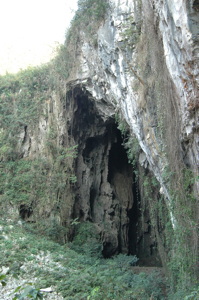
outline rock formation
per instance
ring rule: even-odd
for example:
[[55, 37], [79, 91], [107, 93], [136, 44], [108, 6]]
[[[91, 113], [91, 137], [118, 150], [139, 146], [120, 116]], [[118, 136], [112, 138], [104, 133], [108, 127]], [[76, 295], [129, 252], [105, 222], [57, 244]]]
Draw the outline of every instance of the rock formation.
[[[199, 4], [197, 0], [112, 0], [104, 18], [99, 21], [97, 27], [91, 35], [80, 29], [75, 39], [74, 53], [69, 57], [72, 61], [68, 77], [59, 78], [58, 87], [51, 89], [50, 95], [43, 105], [43, 114], [33, 128], [25, 126], [18, 137], [18, 146], [22, 158], [49, 157], [52, 161], [55, 157], [46, 145], [52, 127], [56, 134], [51, 140], [53, 146], [65, 148], [77, 146], [77, 156], [69, 156], [58, 165], [60, 169], [72, 170], [77, 179], [75, 183], [65, 180], [67, 184], [57, 192], [57, 208], [56, 213], [51, 201], [42, 204], [38, 201], [35, 205], [38, 215], [56, 219], [64, 226], [69, 226], [71, 220], [77, 218], [80, 222], [89, 221], [95, 224], [102, 244], [104, 257], [109, 257], [120, 252], [138, 255], [141, 264], [150, 265], [167, 265], [168, 260], [175, 261], [178, 269], [182, 261], [182, 257], [190, 256], [190, 261], [185, 266], [196, 275], [198, 271], [195, 261], [198, 253], [198, 240], [197, 225], [199, 213], [198, 197], [199, 187], [198, 183], [199, 107], [198, 97], [199, 63], [198, 59], [199, 47]], [[74, 234], [71, 229], [67, 238], [72, 239]], [[185, 227], [186, 232], [179, 235]], [[66, 69], [62, 60], [61, 67]], [[24, 207], [21, 207], [24, 215]]]

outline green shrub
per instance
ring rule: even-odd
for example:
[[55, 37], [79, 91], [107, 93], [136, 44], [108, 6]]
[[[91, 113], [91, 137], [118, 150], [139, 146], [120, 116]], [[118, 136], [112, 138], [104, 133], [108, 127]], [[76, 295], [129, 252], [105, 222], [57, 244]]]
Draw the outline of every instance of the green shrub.
[[4, 274], [0, 274], [0, 283], [2, 286], [6, 286], [6, 275]]
[[95, 224], [90, 222], [83, 222], [76, 225], [76, 231], [74, 239], [70, 247], [80, 253], [82, 253], [88, 255], [88, 257], [101, 257], [102, 248], [102, 244], [99, 239], [99, 235], [96, 228]]
[[[16, 288], [14, 292], [15, 294], [14, 298], [11, 299], [14, 300], [22, 300], [31, 299], [36, 300], [43, 299], [43, 295], [42, 294], [39, 290], [39, 289], [34, 288], [30, 282], [28, 285], [24, 287], [20, 286]], [[18, 293], [19, 292], [21, 293]]]

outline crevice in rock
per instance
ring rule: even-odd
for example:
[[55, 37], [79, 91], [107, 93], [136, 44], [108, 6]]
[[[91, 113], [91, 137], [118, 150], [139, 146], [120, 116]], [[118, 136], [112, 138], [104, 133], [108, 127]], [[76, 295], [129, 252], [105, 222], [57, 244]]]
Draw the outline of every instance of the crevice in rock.
[[134, 201], [133, 205], [131, 209], [129, 209], [128, 214], [127, 212], [129, 219], [129, 232], [128, 236], [129, 240], [129, 254], [139, 256], [137, 241], [138, 243], [138, 224], [140, 217], [141, 219], [140, 208], [140, 195], [139, 190], [136, 179], [134, 174], [134, 184], [132, 188], [133, 188], [133, 195]]

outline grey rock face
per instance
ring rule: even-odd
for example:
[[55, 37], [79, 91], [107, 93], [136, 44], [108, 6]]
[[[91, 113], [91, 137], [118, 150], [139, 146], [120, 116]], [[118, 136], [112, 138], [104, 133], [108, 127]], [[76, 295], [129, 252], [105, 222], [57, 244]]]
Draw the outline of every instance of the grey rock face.
[[[112, 2], [112, 9], [109, 13], [104, 24], [98, 29], [98, 47], [94, 49], [86, 40], [81, 48], [80, 61], [78, 72], [70, 83], [74, 86], [81, 82], [83, 88], [89, 92], [95, 101], [97, 109], [105, 118], [119, 111], [128, 124], [131, 131], [135, 134], [144, 153], [151, 169], [160, 183], [170, 206], [170, 195], [167, 187], [164, 182], [163, 174], [167, 166], [174, 160], [173, 151], [179, 152], [178, 156], [185, 156], [184, 161], [192, 168], [194, 173], [198, 175], [198, 59], [198, 10], [196, 2], [186, 4], [182, 1], [124, 1], [116, 1]], [[173, 225], [175, 217], [171, 215]], [[195, 189], [197, 194], [198, 188], [196, 184]]]

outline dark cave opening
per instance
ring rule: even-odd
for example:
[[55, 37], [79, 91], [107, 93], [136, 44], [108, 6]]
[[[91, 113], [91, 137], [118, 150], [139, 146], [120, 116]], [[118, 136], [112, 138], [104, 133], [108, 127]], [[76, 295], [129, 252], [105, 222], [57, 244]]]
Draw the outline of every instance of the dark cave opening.
[[150, 219], [147, 214], [144, 220], [141, 214], [142, 204], [142, 198], [139, 180], [136, 180], [134, 166], [129, 162], [122, 135], [117, 126], [114, 119], [110, 117], [104, 119], [99, 112], [94, 101], [86, 93], [80, 94], [78, 89], [75, 98], [75, 104], [76, 108], [71, 129], [75, 141], [79, 146], [79, 153], [76, 161], [77, 183], [76, 198], [73, 215], [74, 219], [78, 217], [81, 222], [90, 222], [97, 225], [100, 233], [100, 237], [103, 247], [102, 254], [104, 258], [109, 258], [120, 253], [131, 255], [136, 255], [143, 264], [150, 265], [150, 261], [154, 255], [152, 247], [154, 243], [154, 237], [151, 239], [151, 231], [145, 230]]
[[120, 132], [116, 127], [114, 131], [112, 127], [112, 131], [116, 137], [116, 139], [111, 148], [109, 152], [109, 161], [108, 172], [108, 181], [111, 183], [114, 176], [115, 172], [119, 172], [122, 173], [128, 164], [128, 160], [127, 156], [126, 151], [122, 145], [123, 144], [123, 140]]
[[[120, 210], [122, 211], [123, 202], [128, 198], [128, 202], [126, 205], [125, 212], [119, 212], [119, 214], [126, 214], [128, 224], [121, 224], [121, 227], [125, 226], [126, 236], [126, 243], [125, 247], [123, 246], [124, 242], [121, 237], [123, 233], [121, 228], [118, 237], [118, 253], [124, 252], [124, 248], [126, 253], [130, 255], [137, 255], [137, 228], [138, 220], [140, 216], [139, 203], [140, 203], [139, 196], [139, 190], [138, 186], [136, 182], [135, 176], [132, 164], [130, 164], [128, 159], [126, 150], [123, 145], [123, 139], [121, 133], [118, 129], [116, 124], [112, 124], [112, 131], [114, 134], [115, 138], [109, 153], [108, 178], [108, 182], [112, 185], [113, 189], [113, 197], [120, 198]], [[104, 250], [104, 256], [107, 257], [109, 252], [110, 245], [108, 243]], [[123, 179], [122, 184], [116, 178]], [[126, 188], [127, 194], [125, 191], [125, 187]], [[125, 186], [124, 188], [123, 182]]]
[[95, 137], [88, 137], [88, 133], [92, 127], [96, 126], [96, 122], [100, 127], [101, 120], [100, 116], [96, 113], [96, 109], [93, 101], [90, 100], [87, 94], [83, 93], [77, 88], [73, 91], [75, 100], [75, 106], [76, 106], [73, 120], [72, 131], [70, 127], [69, 132], [70, 135], [70, 131], [75, 140], [79, 142], [84, 141], [84, 142], [88, 140], [89, 139], [88, 143], [91, 143], [87, 146], [90, 148], [95, 147], [94, 142], [97, 142], [96, 141]]
[[134, 255], [138, 256], [138, 249], [137, 245], [138, 237], [138, 223], [141, 216], [140, 211], [140, 196], [138, 184], [135, 174], [133, 174], [133, 188], [132, 186], [133, 194], [133, 199], [134, 199], [132, 208], [128, 210], [127, 215], [129, 218], [129, 230], [128, 234], [129, 242], [129, 250], [128, 254], [130, 255]]
[[149, 211], [149, 208], [143, 208], [142, 205], [146, 202], [142, 198], [140, 188], [140, 180], [135, 173], [137, 173], [136, 164], [134, 166], [129, 162], [123, 139], [121, 133], [117, 128], [117, 124], [112, 124], [111, 130], [112, 134], [112, 145], [109, 152], [108, 171], [108, 181], [111, 185], [113, 192], [112, 196], [113, 202], [117, 200], [117, 205], [113, 214], [119, 215], [120, 219], [120, 224], [118, 232], [118, 246], [117, 251], [113, 252], [113, 247], [110, 242], [104, 243], [103, 256], [107, 258], [119, 253], [123, 253], [137, 256], [139, 260], [139, 265], [146, 266], [161, 266], [161, 263], [158, 252], [156, 239], [152, 230]]

